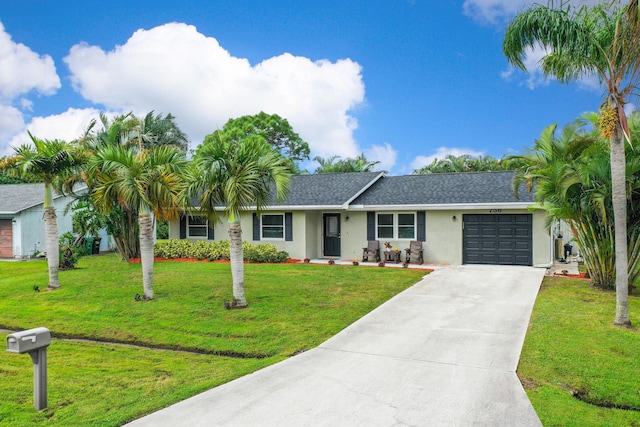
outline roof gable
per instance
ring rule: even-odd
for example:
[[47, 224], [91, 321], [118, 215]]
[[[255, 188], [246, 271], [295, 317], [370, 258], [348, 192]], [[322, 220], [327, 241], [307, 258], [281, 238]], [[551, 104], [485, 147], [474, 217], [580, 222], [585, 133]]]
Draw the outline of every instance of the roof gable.
[[346, 205], [368, 188], [383, 176], [383, 172], [361, 172], [359, 173], [340, 173], [296, 175], [291, 177], [288, 195], [284, 200], [278, 203], [274, 203], [273, 206], [301, 206], [309, 207], [318, 206], [329, 207], [327, 206], [336, 207]]

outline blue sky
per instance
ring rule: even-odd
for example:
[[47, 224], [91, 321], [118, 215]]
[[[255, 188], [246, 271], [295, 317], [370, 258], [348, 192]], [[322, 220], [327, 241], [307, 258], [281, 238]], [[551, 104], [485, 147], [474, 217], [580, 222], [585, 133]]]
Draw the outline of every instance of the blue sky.
[[511, 70], [501, 50], [505, 26], [514, 13], [534, 2], [526, 0], [434, 0], [214, 1], [120, 1], [101, 2], [69, 0], [0, 2], [0, 156], [12, 153], [9, 147], [28, 142], [27, 129], [40, 138], [74, 139], [99, 112], [172, 113], [195, 149], [205, 135], [221, 128], [229, 118], [263, 111], [284, 116], [310, 145], [313, 156], [353, 157], [363, 152], [393, 174], [407, 174], [436, 157], [465, 154], [495, 156], [523, 152], [549, 123], [565, 124], [599, 106], [603, 92], [592, 80], [565, 86], [542, 78], [535, 64], [536, 52], [532, 52], [530, 74]]

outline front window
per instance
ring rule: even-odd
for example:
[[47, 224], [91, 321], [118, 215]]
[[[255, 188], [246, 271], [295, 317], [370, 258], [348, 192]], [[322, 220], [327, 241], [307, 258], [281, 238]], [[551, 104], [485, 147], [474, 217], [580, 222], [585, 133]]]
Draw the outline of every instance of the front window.
[[415, 213], [379, 213], [377, 216], [377, 238], [380, 240], [402, 239], [409, 240], [416, 240], [416, 217]]
[[378, 239], [385, 239], [383, 238], [394, 239], [394, 214], [378, 214], [378, 223], [377, 227], [378, 233]]
[[262, 239], [284, 239], [284, 216], [285, 215], [281, 214], [262, 215]]
[[206, 239], [208, 235], [208, 222], [206, 218], [197, 216], [195, 217], [188, 217], [188, 223], [187, 227], [188, 231], [188, 238]]
[[402, 214], [398, 214], [398, 239], [407, 239], [414, 240], [416, 235], [415, 230], [415, 214]]

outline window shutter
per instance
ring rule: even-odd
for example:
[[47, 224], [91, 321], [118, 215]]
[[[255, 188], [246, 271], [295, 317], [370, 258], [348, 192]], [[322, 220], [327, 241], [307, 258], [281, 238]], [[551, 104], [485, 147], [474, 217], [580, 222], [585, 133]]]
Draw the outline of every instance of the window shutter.
[[255, 241], [259, 241], [260, 239], [260, 221], [257, 214], [253, 212], [253, 240]]
[[375, 212], [367, 212], [367, 240], [370, 241], [376, 240], [375, 235]]
[[214, 227], [209, 220], [208, 225], [207, 232], [207, 236], [208, 240], [214, 240], [215, 238]]
[[292, 212], [288, 212], [284, 214], [285, 226], [285, 241], [293, 241], [293, 229]]
[[426, 212], [424, 211], [418, 211], [417, 214], [417, 240], [422, 242], [426, 241]]
[[181, 215], [180, 218], [180, 239], [186, 239], [187, 235], [187, 219], [185, 215]]

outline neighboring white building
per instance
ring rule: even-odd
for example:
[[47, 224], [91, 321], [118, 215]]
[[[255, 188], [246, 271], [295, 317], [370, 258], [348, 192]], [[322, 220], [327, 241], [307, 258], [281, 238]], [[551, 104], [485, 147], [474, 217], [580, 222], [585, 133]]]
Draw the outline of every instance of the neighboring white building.
[[[43, 252], [47, 250], [46, 245], [44, 221], [43, 216], [44, 184], [39, 183], [35, 184], [8, 184], [0, 185], [0, 258], [29, 258], [36, 252]], [[64, 214], [65, 210], [68, 204], [73, 201], [73, 197], [57, 195], [54, 195], [53, 204], [56, 208], [58, 231], [59, 235], [72, 231], [72, 213]], [[103, 238], [100, 249], [107, 250], [108, 246], [107, 238]]]

